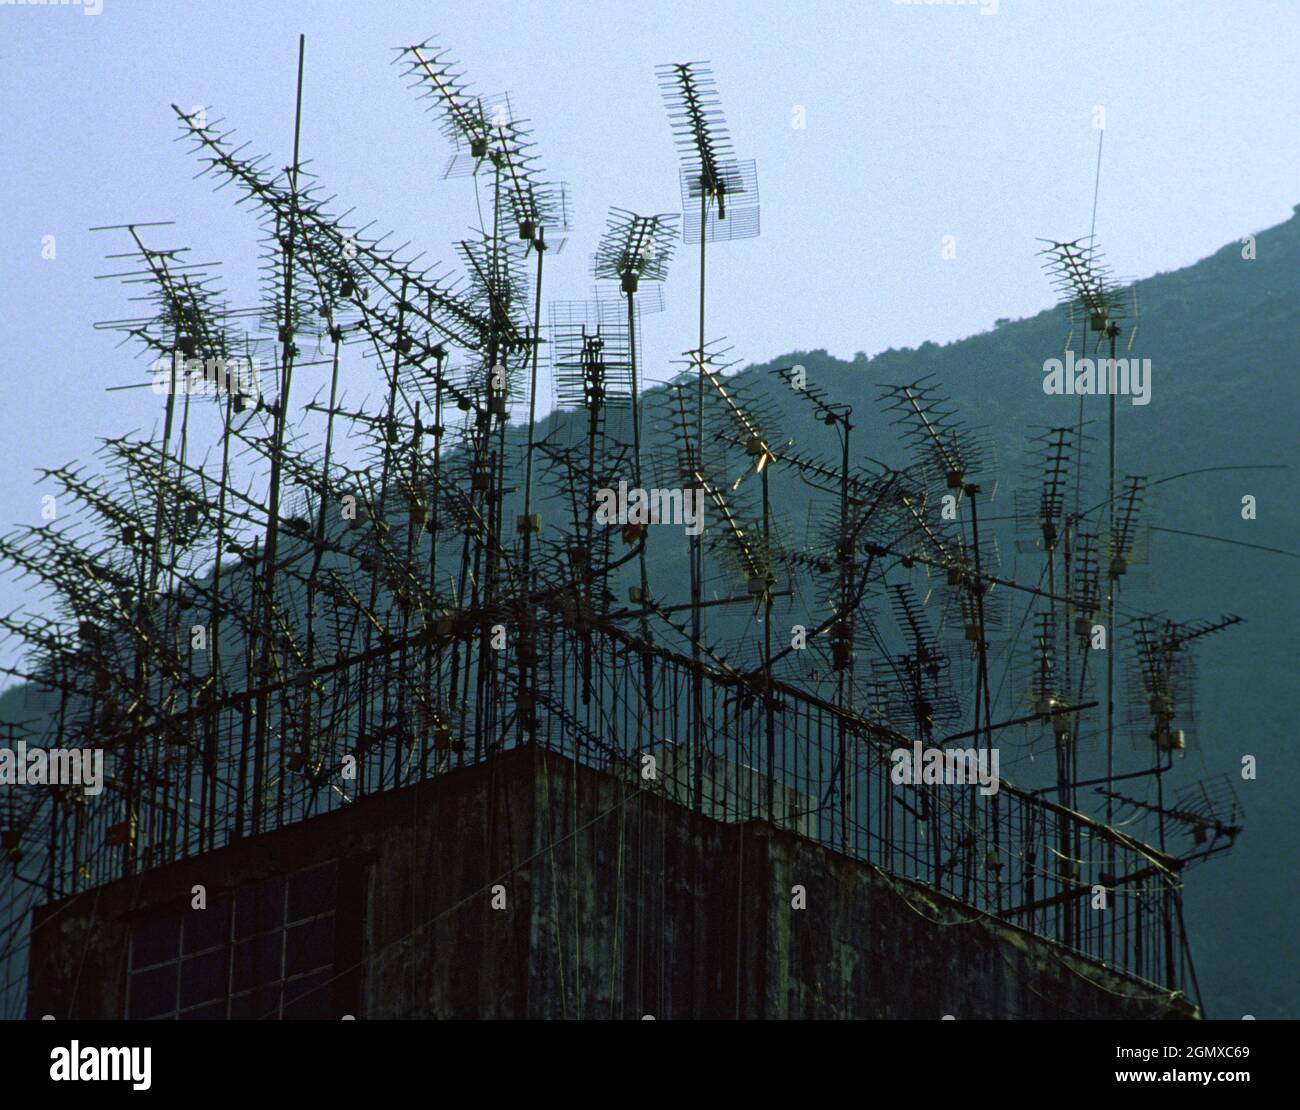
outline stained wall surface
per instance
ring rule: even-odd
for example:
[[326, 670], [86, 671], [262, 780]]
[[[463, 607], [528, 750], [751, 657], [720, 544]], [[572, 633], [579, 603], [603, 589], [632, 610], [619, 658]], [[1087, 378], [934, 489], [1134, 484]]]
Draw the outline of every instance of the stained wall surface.
[[[100, 1018], [131, 1016], [381, 1018], [864, 1018], [909, 1019], [1176, 1018], [1196, 1016], [1186, 998], [1098, 966], [1040, 938], [821, 847], [789, 830], [754, 822], [725, 824], [682, 807], [634, 776], [619, 777], [577, 765], [555, 754], [527, 748], [461, 771], [46, 906], [36, 913], [30, 969], [29, 1016]], [[195, 884], [204, 886], [208, 910], [192, 909]], [[183, 923], [174, 946], [172, 918]]]

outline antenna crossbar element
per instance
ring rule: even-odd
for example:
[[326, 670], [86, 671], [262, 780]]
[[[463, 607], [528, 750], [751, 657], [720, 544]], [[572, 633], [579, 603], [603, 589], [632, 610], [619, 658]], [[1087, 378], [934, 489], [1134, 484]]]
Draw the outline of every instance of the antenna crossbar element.
[[624, 292], [636, 292], [640, 281], [662, 282], [667, 277], [667, 268], [673, 254], [678, 216], [674, 214], [644, 216], [614, 207], [610, 212], [606, 230], [599, 243], [593, 263], [594, 278], [620, 281]]
[[683, 233], [686, 243], [752, 238], [759, 234], [757, 173], [754, 162], [736, 159], [727, 132], [715, 83], [707, 63], [693, 62], [659, 66], [658, 73], [671, 124], [682, 161], [680, 173], [684, 216]]

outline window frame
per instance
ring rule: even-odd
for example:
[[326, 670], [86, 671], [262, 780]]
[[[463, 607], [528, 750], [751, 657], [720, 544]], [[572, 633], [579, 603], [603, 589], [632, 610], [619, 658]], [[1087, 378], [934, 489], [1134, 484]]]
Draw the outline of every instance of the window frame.
[[[128, 947], [126, 1010], [127, 1020], [183, 1020], [219, 1004], [224, 1007], [224, 1020], [284, 1020], [286, 997], [294, 984], [329, 972], [336, 979], [340, 938], [339, 911], [344, 861], [333, 858], [282, 875], [273, 875], [221, 891], [218, 896], [229, 901], [225, 931], [220, 940], [195, 951], [186, 951], [186, 923], [193, 910], [187, 905], [164, 914], [154, 913], [133, 922]], [[251, 944], [273, 933], [279, 933], [278, 973], [275, 977], [235, 991], [236, 954], [238, 945]], [[222, 995], [182, 1006], [185, 962], [219, 952], [226, 953], [226, 980]], [[331, 933], [327, 963], [309, 965], [307, 970], [286, 974], [290, 929], [329, 920]], [[135, 1016], [131, 990], [137, 977], [170, 966], [175, 966], [175, 987], [170, 1007], [148, 1017]], [[148, 921], [179, 918], [175, 954], [166, 959], [142, 965], [136, 963], [137, 931]], [[333, 869], [328, 908], [297, 917], [290, 917], [290, 889], [295, 880], [326, 868]], [[271, 925], [240, 937], [236, 931], [241, 896], [257, 898], [267, 883], [279, 883], [278, 910]], [[262, 1013], [253, 1018], [231, 1018], [235, 1004], [268, 989], [276, 991], [276, 1005], [274, 1013]]]

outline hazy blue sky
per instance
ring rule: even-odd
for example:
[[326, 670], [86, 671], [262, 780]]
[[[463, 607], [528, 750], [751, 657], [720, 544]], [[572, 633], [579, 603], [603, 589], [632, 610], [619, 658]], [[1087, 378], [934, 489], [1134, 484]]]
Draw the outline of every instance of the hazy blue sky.
[[[392, 3], [103, 0], [103, 10], [0, 5], [0, 173], [3, 318], [0, 351], [0, 527], [40, 520], [34, 467], [90, 458], [97, 437], [153, 427], [162, 401], [148, 390], [104, 391], [143, 378], [146, 364], [91, 323], [133, 314], [125, 288], [93, 277], [116, 268], [101, 256], [124, 249], [123, 240], [86, 229], [131, 220], [176, 220], [151, 243], [193, 246], [196, 260], [220, 259], [235, 304], [253, 303], [256, 223], [227, 190], [213, 196], [177, 135], [169, 103], [206, 106], [280, 166], [290, 160], [297, 33], [307, 33], [303, 153], [341, 205], [448, 261], [474, 216], [467, 182], [439, 180], [450, 147], [390, 62], [392, 47], [438, 36], [483, 95], [510, 90], [520, 115], [532, 119], [547, 176], [570, 182], [576, 222], [566, 249], [548, 265], [548, 296], [575, 300], [589, 295], [589, 258], [611, 204], [653, 213], [678, 209], [676, 159], [653, 68], [662, 61], [711, 60], [738, 155], [758, 160], [763, 235], [717, 248], [711, 293], [710, 335], [732, 337], [738, 359], [764, 361], [793, 349], [824, 347], [839, 356], [957, 338], [1044, 308], [1054, 299], [1035, 256], [1035, 237], [1086, 235], [1093, 197], [1097, 105], [1104, 107], [1106, 135], [1097, 231], [1117, 272], [1135, 277], [1184, 265], [1247, 233], [1285, 220], [1300, 197], [1296, 160], [1298, 4], [1242, 0], [1233, 4], [1002, 0], [993, 16], [974, 6], [901, 5], [885, 0], [833, 3], [540, 2]], [[669, 377], [671, 359], [693, 343], [693, 264], [679, 259], [666, 288], [668, 312], [646, 321], [647, 377]], [[373, 387], [368, 366], [353, 355], [344, 375], [355, 397]], [[0, 612], [25, 600], [18, 586], [0, 581]], [[55, 236], [56, 258], [41, 258], [45, 235]], [[941, 257], [944, 236], [955, 237], [956, 258]], [[304, 375], [303, 398], [320, 384]]]

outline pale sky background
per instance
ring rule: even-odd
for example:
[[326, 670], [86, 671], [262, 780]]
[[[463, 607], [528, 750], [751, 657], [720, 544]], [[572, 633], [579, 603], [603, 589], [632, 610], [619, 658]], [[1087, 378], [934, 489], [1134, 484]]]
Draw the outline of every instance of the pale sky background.
[[[392, 47], [436, 36], [459, 60], [478, 93], [512, 92], [518, 114], [532, 120], [546, 177], [569, 182], [576, 224], [563, 253], [547, 262], [547, 298], [587, 298], [590, 258], [611, 204], [648, 213], [678, 210], [677, 158], [654, 74], [658, 62], [711, 60], [737, 155], [758, 160], [762, 237], [717, 247], [710, 289], [710, 335], [729, 337], [746, 363], [822, 346], [840, 357], [962, 337], [1053, 303], [1034, 237], [1071, 238], [1088, 233], [1101, 105], [1106, 128], [1097, 232], [1117, 273], [1137, 277], [1190, 264], [1227, 242], [1287, 219], [1300, 196], [1296, 153], [1300, 4], [1249, 0], [1227, 3], [1001, 1], [995, 16], [967, 6], [904, 6], [884, 0], [785, 3], [529, 0], [428, 3], [103, 0], [103, 8], [0, 6], [0, 295], [0, 528], [41, 520], [34, 468], [90, 459], [98, 437], [154, 427], [163, 401], [148, 390], [104, 391], [145, 377], [144, 361], [91, 324], [134, 314], [126, 288], [93, 277], [121, 267], [102, 256], [124, 249], [123, 238], [86, 229], [129, 221], [176, 220], [149, 236], [152, 246], [193, 246], [195, 260], [219, 259], [235, 305], [254, 303], [256, 223], [229, 189], [214, 195], [181, 142], [169, 104], [203, 105], [281, 167], [290, 160], [298, 32], [307, 33], [303, 154], [339, 205], [450, 263], [474, 215], [467, 181], [439, 179], [450, 146], [390, 61]], [[646, 319], [646, 376], [666, 379], [679, 352], [694, 344], [694, 259], [678, 257], [666, 286], [667, 312]], [[354, 399], [375, 387], [355, 347], [343, 375]], [[23, 587], [0, 580], [0, 612], [24, 603]], [[305, 401], [322, 382], [301, 371], [295, 398]], [[941, 258], [943, 236], [955, 237], [956, 259]], [[41, 258], [45, 235], [55, 236], [56, 258]]]

